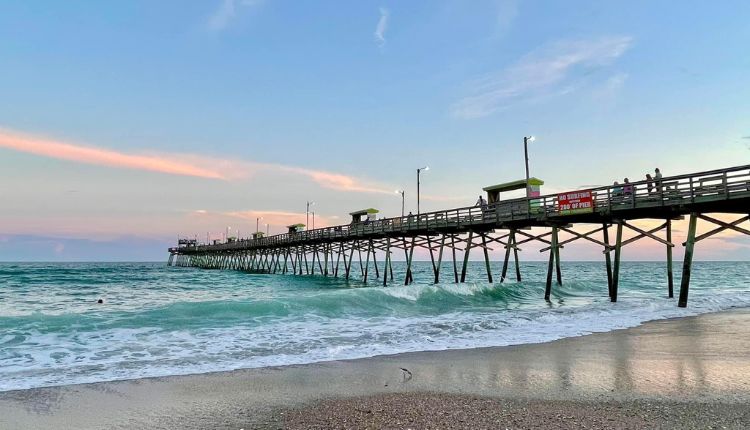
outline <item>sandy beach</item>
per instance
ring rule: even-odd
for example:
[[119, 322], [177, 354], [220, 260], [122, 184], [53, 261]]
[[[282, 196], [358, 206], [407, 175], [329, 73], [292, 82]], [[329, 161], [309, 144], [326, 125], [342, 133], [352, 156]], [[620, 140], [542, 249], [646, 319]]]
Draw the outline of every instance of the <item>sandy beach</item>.
[[209, 374], [155, 378], [0, 392], [0, 429], [71, 428], [409, 428], [745, 428], [750, 425], [750, 309], [736, 310], [685, 318], [650, 322], [635, 328], [565, 339], [548, 343], [491, 348], [414, 353], [304, 365], [241, 370]]

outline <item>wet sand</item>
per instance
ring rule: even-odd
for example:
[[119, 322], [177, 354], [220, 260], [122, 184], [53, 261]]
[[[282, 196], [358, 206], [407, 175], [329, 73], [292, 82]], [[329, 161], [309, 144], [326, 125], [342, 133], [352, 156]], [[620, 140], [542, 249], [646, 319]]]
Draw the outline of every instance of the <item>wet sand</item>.
[[650, 322], [639, 327], [533, 345], [402, 354], [365, 359], [204, 374], [33, 389], [0, 393], [0, 428], [318, 428], [598, 428], [748, 428], [750, 422], [750, 309], [737, 310], [680, 319]]

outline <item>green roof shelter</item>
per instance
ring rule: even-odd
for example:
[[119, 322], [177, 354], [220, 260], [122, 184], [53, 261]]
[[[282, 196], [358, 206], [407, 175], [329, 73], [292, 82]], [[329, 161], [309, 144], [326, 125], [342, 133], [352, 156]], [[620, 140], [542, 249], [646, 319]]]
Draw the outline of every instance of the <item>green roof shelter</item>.
[[[524, 179], [519, 180], [495, 185], [483, 188], [483, 191], [487, 191], [487, 199], [490, 204], [500, 201], [500, 192], [506, 192], [525, 189], [527, 186], [527, 181]], [[544, 181], [534, 177], [528, 179], [528, 184], [530, 191], [530, 197], [540, 197], [540, 186], [544, 184]]]
[[359, 211], [351, 212], [352, 219], [351, 224], [355, 224], [363, 221], [362, 217], [366, 217], [366, 221], [374, 221], [377, 213], [379, 213], [379, 210], [372, 208], [360, 210]]
[[254, 240], [260, 239], [264, 237], [264, 232], [263, 232], [257, 231], [259, 232], [252, 233], [252, 236]]
[[288, 233], [296, 233], [304, 230], [305, 224], [297, 223], [298, 224], [294, 224], [287, 226], [288, 229]]

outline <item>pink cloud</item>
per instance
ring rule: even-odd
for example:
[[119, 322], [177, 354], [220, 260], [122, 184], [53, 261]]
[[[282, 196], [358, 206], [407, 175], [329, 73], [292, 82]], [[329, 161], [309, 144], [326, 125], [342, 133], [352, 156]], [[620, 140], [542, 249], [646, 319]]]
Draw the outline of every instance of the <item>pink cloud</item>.
[[136, 155], [98, 148], [71, 144], [51, 139], [37, 137], [21, 134], [0, 129], [0, 147], [47, 157], [89, 164], [121, 168], [141, 170], [178, 175], [199, 177], [213, 179], [227, 179], [225, 175], [218, 171], [196, 165], [189, 162], [177, 161], [154, 155]]
[[69, 143], [57, 140], [0, 129], [0, 147], [46, 157], [94, 165], [156, 172], [168, 174], [224, 180], [234, 180], [248, 178], [251, 174], [262, 172], [273, 174], [286, 173], [305, 176], [322, 187], [339, 191], [377, 193], [392, 194], [392, 188], [376, 184], [354, 177], [338, 173], [270, 163], [260, 163], [248, 161], [237, 161], [190, 154], [174, 154], [164, 155], [156, 153], [144, 154], [129, 154], [112, 150]]
[[374, 193], [389, 194], [393, 194], [393, 189], [366, 183], [353, 177], [341, 174], [329, 172], [296, 167], [273, 165], [265, 165], [268, 167], [274, 167], [286, 172], [307, 176], [322, 187], [342, 191], [348, 191]]

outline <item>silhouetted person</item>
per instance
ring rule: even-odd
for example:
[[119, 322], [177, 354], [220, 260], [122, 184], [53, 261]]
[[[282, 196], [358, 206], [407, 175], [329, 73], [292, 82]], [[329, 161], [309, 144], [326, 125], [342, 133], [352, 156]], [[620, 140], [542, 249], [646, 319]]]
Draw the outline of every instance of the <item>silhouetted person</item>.
[[484, 200], [483, 196], [480, 195], [475, 205], [475, 206], [482, 207], [484, 210], [487, 206], [487, 202], [488, 201]]
[[654, 179], [656, 187], [657, 192], [661, 192], [662, 190], [662, 175], [659, 168], [655, 168], [655, 174]]

